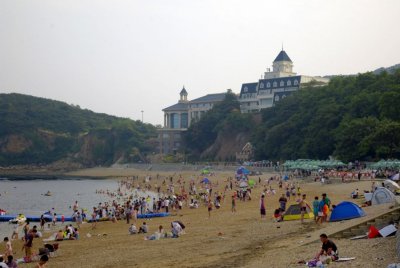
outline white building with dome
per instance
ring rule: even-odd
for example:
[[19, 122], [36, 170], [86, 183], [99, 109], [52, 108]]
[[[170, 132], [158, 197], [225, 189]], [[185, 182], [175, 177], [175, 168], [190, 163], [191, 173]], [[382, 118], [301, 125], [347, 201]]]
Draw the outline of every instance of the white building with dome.
[[164, 126], [158, 130], [159, 150], [160, 154], [171, 154], [176, 153], [180, 149], [182, 142], [182, 135], [188, 128], [193, 123], [200, 120], [200, 118], [216, 104], [224, 100], [227, 92], [210, 94], [188, 101], [188, 93], [184, 86], [179, 94], [180, 98], [177, 103], [162, 110], [164, 113]]
[[329, 79], [321, 77], [315, 77], [311, 76], [299, 75], [293, 72], [293, 63], [283, 48], [273, 62], [272, 71], [269, 69], [264, 73], [264, 77], [257, 82], [251, 83], [243, 83], [241, 89], [239, 99], [241, 106], [241, 113], [259, 112], [262, 109], [272, 107], [277, 102], [291, 94], [291, 93], [300, 89], [302, 85], [309, 83], [312, 81], [318, 82], [318, 84], [323, 85], [328, 83]]

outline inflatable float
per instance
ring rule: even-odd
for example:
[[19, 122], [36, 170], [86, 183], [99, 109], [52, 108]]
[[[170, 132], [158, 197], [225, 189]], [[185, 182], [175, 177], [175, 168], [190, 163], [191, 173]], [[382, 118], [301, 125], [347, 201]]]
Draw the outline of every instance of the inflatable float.
[[[165, 217], [171, 215], [168, 213], [163, 213], [165, 212], [161, 213], [143, 214], [138, 214], [137, 218], [141, 219], [150, 218], [161, 217]], [[0, 215], [0, 222], [11, 222], [11, 220], [14, 220], [18, 218], [18, 215]], [[34, 222], [40, 222], [40, 216], [24, 215], [23, 216], [25, 217], [25, 221]], [[51, 222], [53, 217], [49, 214], [45, 213], [44, 216], [46, 222]], [[75, 218], [71, 217], [64, 217], [64, 221], [67, 222], [73, 222]], [[57, 215], [57, 222], [61, 222], [62, 215]], [[109, 219], [107, 218], [102, 218], [97, 220], [104, 221]], [[92, 220], [88, 220], [89, 223]], [[19, 222], [14, 222], [17, 223]]]
[[[157, 213], [141, 214], [137, 215], [137, 218], [140, 219], [152, 218], [159, 217], [163, 217], [170, 216], [170, 213], [167, 213], [163, 212], [161, 213]], [[109, 221], [109, 218], [106, 217], [100, 218], [98, 216], [97, 221]], [[91, 219], [89, 220], [86, 221], [88, 222], [92, 222], [93, 220]]]
[[14, 218], [9, 220], [10, 223], [15, 224], [22, 224], [26, 222], [27, 218], [24, 216], [26, 215], [20, 214], [18, 216]]

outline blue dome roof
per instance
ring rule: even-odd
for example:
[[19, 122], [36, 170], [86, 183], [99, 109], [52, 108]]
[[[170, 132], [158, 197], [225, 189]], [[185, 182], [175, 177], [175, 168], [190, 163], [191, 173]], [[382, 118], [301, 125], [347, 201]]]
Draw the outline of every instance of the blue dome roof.
[[293, 62], [291, 60], [287, 54], [284, 50], [281, 50], [277, 57], [275, 58], [274, 62], [285, 61]]

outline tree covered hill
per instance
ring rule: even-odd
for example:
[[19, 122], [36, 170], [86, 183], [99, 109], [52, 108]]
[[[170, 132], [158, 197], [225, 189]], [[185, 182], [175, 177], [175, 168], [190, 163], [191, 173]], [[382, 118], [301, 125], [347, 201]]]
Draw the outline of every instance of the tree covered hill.
[[19, 94], [0, 94], [0, 165], [31, 164], [47, 164], [64, 159], [81, 163], [87, 166], [98, 165], [108, 165], [119, 159], [138, 160], [145, 154], [155, 149], [151, 141], [156, 137], [156, 129], [151, 125], [128, 119], [111, 116], [81, 109], [77, 106], [73, 106], [62, 102]]
[[337, 77], [332, 79], [328, 86], [320, 87], [311, 87], [300, 90], [271, 109], [267, 109], [262, 112], [263, 122], [256, 132], [254, 138], [254, 143], [257, 149], [257, 157], [269, 159], [294, 159], [301, 158], [326, 159], [331, 155], [345, 161], [357, 160], [372, 160], [382, 158], [395, 158], [400, 157], [400, 70], [393, 74], [383, 73], [376, 75], [369, 73], [363, 74], [353, 77]]
[[360, 74], [356, 76], [334, 77], [328, 85], [320, 87], [311, 84], [279, 102], [273, 107], [261, 111], [262, 119], [261, 123], [255, 123], [251, 117], [238, 113], [238, 103], [236, 99], [228, 98], [221, 104], [217, 105], [198, 122], [190, 127], [187, 136], [187, 151], [199, 157], [222, 136], [227, 138], [240, 132], [245, 133], [251, 143], [255, 146], [256, 152], [255, 159], [279, 160], [305, 158], [314, 159], [326, 159], [332, 155], [344, 161], [361, 160], [376, 160], [382, 158], [400, 158], [400, 69], [392, 73], [382, 72], [378, 74], [370, 73]]

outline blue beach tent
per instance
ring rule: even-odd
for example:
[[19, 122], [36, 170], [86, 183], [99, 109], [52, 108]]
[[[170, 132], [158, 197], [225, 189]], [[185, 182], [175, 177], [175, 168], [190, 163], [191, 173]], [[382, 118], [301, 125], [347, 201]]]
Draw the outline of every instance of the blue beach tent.
[[333, 210], [331, 214], [330, 221], [338, 221], [352, 219], [362, 217], [366, 215], [364, 211], [357, 205], [351, 202], [346, 201], [342, 201], [344, 202], [339, 203]]
[[242, 175], [249, 175], [250, 173], [250, 171], [242, 166], [241, 167], [237, 169], [236, 174], [240, 175], [244, 174]]
[[209, 184], [212, 182], [207, 178], [204, 178], [200, 183]]

